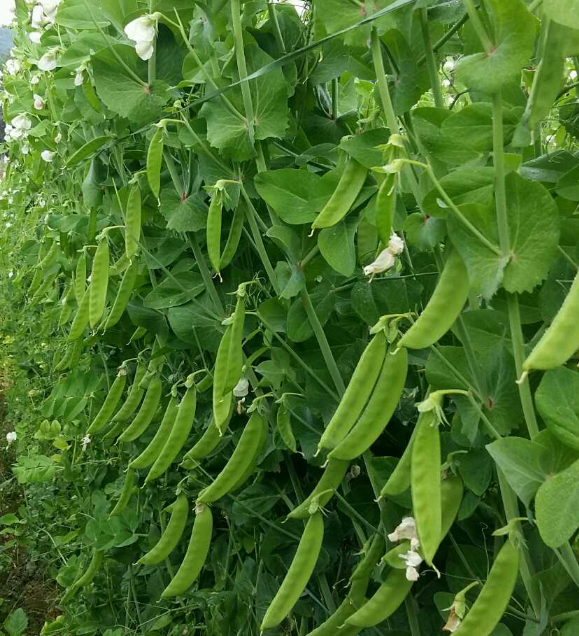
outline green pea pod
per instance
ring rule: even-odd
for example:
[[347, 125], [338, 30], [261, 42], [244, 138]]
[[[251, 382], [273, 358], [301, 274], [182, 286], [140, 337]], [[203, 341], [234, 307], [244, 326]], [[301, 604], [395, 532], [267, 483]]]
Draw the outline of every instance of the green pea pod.
[[230, 230], [226, 244], [221, 254], [219, 268], [221, 272], [231, 263], [237, 251], [243, 229], [245, 218], [245, 204], [240, 200], [234, 212]]
[[577, 329], [577, 318], [579, 314], [579, 273], [578, 273], [561, 307], [550, 325], [523, 364], [523, 370], [527, 372], [534, 370], [549, 370], [564, 364], [579, 348], [579, 329]]
[[54, 368], [54, 371], [59, 373], [64, 371], [72, 367], [73, 361], [76, 356], [76, 353], [79, 347], [80, 347], [81, 352], [84, 346], [83, 340], [79, 338], [75, 341], [73, 345], [68, 346], [66, 352], [62, 358]]
[[221, 248], [222, 218], [223, 198], [223, 193], [219, 190], [215, 190], [210, 205], [207, 219], [206, 236], [208, 254], [209, 260], [215, 272], [220, 276]]
[[350, 157], [347, 162], [337, 187], [327, 204], [318, 215], [312, 224], [312, 230], [317, 229], [333, 227], [344, 218], [351, 208], [359, 194], [365, 182], [368, 170], [354, 159]]
[[144, 376], [147, 371], [146, 367], [138, 363], [135, 375], [134, 380], [126, 400], [121, 408], [113, 418], [113, 422], [126, 422], [140, 404], [144, 391], [139, 385]]
[[458, 629], [454, 632], [455, 636], [489, 636], [501, 619], [511, 598], [518, 575], [519, 561], [519, 552], [509, 539], [502, 547], [493, 564], [486, 582], [479, 595], [466, 616], [462, 621]]
[[177, 398], [172, 396], [166, 409], [164, 416], [158, 429], [155, 435], [149, 444], [139, 456], [130, 462], [129, 466], [138, 469], [143, 469], [152, 465], [159, 455], [166, 441], [169, 437], [174, 425], [178, 410], [178, 405]]
[[114, 302], [110, 312], [103, 325], [103, 330], [108, 330], [117, 324], [124, 313], [133, 292], [138, 273], [138, 265], [135, 259], [126, 271], [120, 285]]
[[90, 105], [95, 111], [101, 113], [102, 109], [100, 101], [92, 84], [90, 78], [85, 77], [82, 86], [82, 91], [87, 100]]
[[408, 354], [406, 349], [401, 348], [393, 353], [387, 355], [373, 393], [360, 418], [354, 427], [344, 439], [327, 457], [345, 460], [352, 460], [366, 452], [382, 433], [389, 422], [395, 410], [404, 388], [408, 369]]
[[115, 423], [113, 419], [113, 424], [111, 428], [103, 434], [103, 441], [107, 441], [115, 439], [122, 431], [124, 427], [124, 422], [120, 421]]
[[376, 200], [375, 211], [376, 229], [377, 227], [379, 237], [384, 246], [388, 246], [392, 230], [396, 206], [396, 191], [395, 187], [396, 181], [396, 174], [391, 174], [386, 176], [379, 189]]
[[94, 548], [92, 557], [88, 567], [81, 577], [76, 580], [68, 589], [62, 599], [62, 603], [65, 603], [73, 597], [80, 588], [85, 587], [91, 583], [98, 572], [104, 559], [104, 551], [95, 549]]
[[126, 370], [121, 368], [114, 381], [101, 408], [89, 427], [86, 434], [91, 435], [99, 431], [108, 423], [114, 412], [122, 395], [127, 379]]
[[[397, 496], [405, 492], [410, 487], [411, 479], [411, 460], [415, 434], [418, 427], [418, 423], [413, 432], [406, 448], [397, 465], [380, 492], [381, 497]], [[418, 422], [426, 415], [421, 413]]]
[[184, 457], [184, 460], [198, 461], [208, 456], [218, 445], [223, 438], [219, 430], [215, 425], [213, 419], [201, 437], [192, 448], [188, 451]]
[[[315, 498], [320, 506], [326, 505], [333, 496], [333, 492], [338, 488], [344, 477], [349, 466], [349, 461], [332, 458], [328, 460], [327, 465], [321, 478], [311, 494], [299, 505], [288, 514], [288, 518], [295, 519], [307, 518], [310, 515], [309, 508]], [[319, 493], [324, 493], [321, 497]]]
[[157, 128], [151, 140], [148, 151], [146, 169], [148, 182], [152, 192], [158, 200], [160, 189], [160, 177], [163, 157], [164, 143], [164, 132], [163, 128]]
[[90, 290], [87, 290], [84, 296], [80, 302], [75, 316], [71, 325], [68, 337], [68, 341], [76, 340], [82, 336], [89, 322], [89, 310]]
[[111, 141], [111, 136], [98, 136], [88, 141], [71, 156], [66, 162], [64, 167], [67, 168], [73, 167], [88, 157], [101, 148], [106, 144]]
[[141, 232], [141, 193], [138, 184], [131, 185], [128, 197], [125, 221], [125, 254], [128, 259], [132, 259], [139, 249], [139, 245]]
[[93, 262], [91, 277], [91, 282], [89, 290], [90, 294], [89, 317], [90, 326], [93, 328], [98, 324], [103, 314], [105, 307], [109, 276], [109, 246], [105, 237], [98, 245]]
[[308, 521], [299, 543], [296, 553], [287, 573], [277, 593], [271, 603], [261, 623], [261, 631], [273, 628], [280, 624], [292, 609], [303, 592], [313, 572], [321, 550], [324, 533], [323, 517], [321, 512], [315, 512]]
[[67, 289], [66, 293], [63, 296], [61, 301], [62, 305], [61, 311], [59, 315], [58, 325], [62, 327], [66, 325], [70, 319], [73, 309], [73, 305], [74, 287], [72, 283]]
[[359, 628], [354, 626], [345, 626], [347, 628], [344, 630], [344, 624], [351, 615], [356, 612], [358, 608], [353, 603], [351, 598], [348, 594], [335, 612], [325, 621], [315, 629], [309, 632], [306, 636], [342, 636], [342, 634], [348, 634], [350, 629], [354, 628], [354, 635], [358, 633]]
[[41, 300], [45, 297], [50, 288], [53, 287], [55, 281], [60, 272], [60, 266], [56, 265], [50, 273], [44, 271], [44, 279], [42, 283], [38, 288], [36, 292], [33, 296], [29, 303], [30, 306], [34, 306]]
[[246, 425], [235, 449], [227, 463], [211, 485], [205, 488], [199, 493], [198, 502], [203, 503], [211, 503], [218, 500], [232, 490], [238, 482], [240, 475], [244, 475], [259, 452], [264, 430], [267, 430], [267, 421], [258, 411], [254, 411]]
[[116, 516], [121, 514], [126, 508], [132, 495], [135, 484], [135, 473], [133, 469], [129, 467], [127, 471], [121, 494], [117, 503], [111, 512], [109, 516]]
[[392, 569], [373, 596], [357, 611], [347, 619], [346, 625], [356, 626], [358, 629], [363, 628], [372, 627], [380, 623], [390, 617], [400, 606], [410, 591], [413, 582], [407, 580], [405, 569]]
[[258, 434], [259, 436], [256, 441], [257, 449], [245, 470], [236, 481], [229, 492], [234, 492], [246, 483], [249, 478], [253, 475], [258, 462], [259, 456], [267, 441], [268, 429], [267, 424], [260, 429]]
[[156, 545], [138, 561], [139, 564], [154, 565], [159, 563], [169, 556], [177, 545], [184, 531], [188, 517], [189, 509], [189, 504], [186, 496], [182, 492], [178, 496], [172, 507], [171, 517], [168, 524]]
[[451, 474], [442, 480], [441, 487], [441, 532], [440, 543], [444, 539], [450, 530], [458, 514], [464, 493], [463, 481], [459, 477]]
[[468, 273], [460, 255], [456, 250], [450, 254], [431, 299], [418, 319], [399, 341], [399, 346], [414, 349], [421, 349], [429, 347], [438, 341], [452, 326], [460, 314], [468, 297], [469, 286]]
[[285, 444], [293, 453], [297, 452], [296, 440], [292, 430], [290, 411], [283, 401], [277, 410], [276, 419], [276, 429]]
[[426, 416], [422, 418], [418, 426], [412, 452], [411, 479], [413, 511], [421, 550], [424, 560], [431, 565], [441, 539], [442, 529], [441, 474], [441, 457], [440, 436], [438, 422], [434, 411], [429, 411]]
[[382, 331], [375, 335], [366, 348], [358, 363], [346, 390], [333, 416], [321, 437], [317, 448], [332, 449], [339, 445], [353, 427], [371, 395], [383, 365], [386, 354], [386, 335]]
[[204, 565], [209, 551], [213, 527], [213, 520], [211, 511], [209, 507], [198, 503], [195, 510], [196, 516], [191, 537], [189, 543], [187, 551], [180, 567], [170, 583], [161, 595], [161, 598], [170, 598], [184, 593], [195, 581], [198, 577]]
[[193, 425], [196, 408], [197, 398], [195, 386], [191, 386], [186, 392], [180, 403], [173, 428], [162, 449], [150, 470], [145, 481], [145, 485], [149, 483], [163, 474], [164, 474], [184, 446], [191, 431]]
[[45, 272], [56, 262], [60, 253], [60, 246], [57, 241], [53, 241], [52, 245], [46, 254], [41, 261], [37, 264], [37, 268]]
[[74, 284], [74, 291], [76, 299], [79, 305], [85, 294], [87, 275], [87, 261], [85, 252], [83, 252], [77, 262]]
[[155, 376], [151, 381], [146, 391], [144, 399], [138, 412], [130, 425], [118, 439], [121, 443], [133, 441], [142, 435], [149, 426], [159, 406], [163, 389], [162, 381], [159, 376]]
[[33, 295], [41, 284], [44, 279], [44, 273], [42, 269], [37, 269], [35, 272], [31, 282], [28, 289], [28, 294], [29, 296]]

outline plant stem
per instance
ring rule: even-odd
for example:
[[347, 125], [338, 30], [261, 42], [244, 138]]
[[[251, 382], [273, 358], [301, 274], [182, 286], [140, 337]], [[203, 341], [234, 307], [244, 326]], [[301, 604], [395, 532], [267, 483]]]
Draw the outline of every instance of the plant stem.
[[474, 4], [473, 0], [463, 0], [472, 24], [486, 52], [488, 53], [492, 50], [493, 46], [492, 42], [487, 32]]
[[[469, 19], [468, 12], [448, 30], [432, 47], [432, 52], [437, 52]], [[426, 54], [424, 54], [418, 58], [418, 65], [422, 65], [426, 60]]]
[[405, 605], [409, 624], [410, 628], [410, 636], [420, 636], [421, 634], [420, 627], [416, 611], [416, 608], [413, 596], [412, 596], [411, 592], [405, 597]]
[[[245, 80], [248, 74], [244, 48], [243, 35], [240, 12], [240, 4], [239, 0], [231, 0], [231, 12], [233, 28], [235, 48], [235, 52], [240, 80]], [[246, 81], [242, 81], [241, 88], [249, 139], [251, 146], [254, 146], [254, 125], [255, 119], [250, 84]]]
[[425, 52], [427, 69], [433, 95], [435, 106], [438, 108], [444, 108], [444, 101], [439, 80], [439, 75], [437, 65], [432, 46], [428, 22], [427, 9], [422, 7], [418, 11], [421, 27]]
[[189, 241], [196, 261], [208, 293], [209, 293], [215, 308], [221, 316], [225, 316], [225, 311], [220, 299], [204, 257], [194, 233], [189, 233]]
[[371, 45], [373, 62], [375, 69], [378, 89], [383, 110], [386, 118], [386, 122], [391, 134], [398, 133], [398, 124], [389, 90], [385, 72], [381, 48], [381, 42], [376, 27], [373, 25], [371, 33]]
[[331, 84], [331, 91], [332, 111], [331, 115], [333, 120], [335, 121], [338, 119], [339, 107], [339, 82], [337, 78], [333, 78]]
[[273, 31], [276, 42], [281, 50], [282, 54], [286, 54], [286, 49], [285, 45], [280, 28], [274, 3], [270, 0], [269, 0], [267, 4], [268, 12], [269, 19], [272, 24]]

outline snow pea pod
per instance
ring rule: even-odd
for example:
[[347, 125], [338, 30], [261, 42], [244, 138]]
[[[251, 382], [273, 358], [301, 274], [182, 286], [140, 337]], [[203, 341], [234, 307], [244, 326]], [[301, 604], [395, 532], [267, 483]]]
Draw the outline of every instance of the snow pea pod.
[[406, 349], [401, 348], [393, 353], [387, 355], [372, 395], [358, 421], [354, 427], [338, 446], [327, 457], [334, 458], [345, 460], [352, 460], [364, 453], [380, 436], [389, 422], [394, 412], [402, 394], [405, 385], [408, 368], [408, 354]]
[[85, 292], [85, 293], [79, 304], [78, 308], [70, 328], [68, 336], [68, 341], [72, 341], [81, 337], [85, 330], [89, 322], [89, 309], [90, 289]]
[[113, 422], [124, 422], [132, 415], [138, 406], [145, 391], [139, 386], [141, 381], [147, 372], [146, 366], [138, 363], [135, 375], [134, 380], [128, 395], [123, 405], [113, 418]]
[[414, 349], [421, 349], [426, 348], [437, 342], [452, 326], [460, 314], [468, 297], [469, 286], [468, 273], [460, 255], [456, 250], [450, 254], [431, 299], [418, 319], [399, 341], [399, 346]]
[[138, 438], [149, 426], [159, 406], [162, 394], [163, 388], [162, 382], [160, 376], [154, 376], [149, 384], [139, 411], [129, 426], [118, 439], [121, 443], [132, 441]]
[[139, 248], [141, 229], [141, 193], [138, 184], [133, 184], [130, 189], [127, 204], [125, 222], [125, 255], [129, 260], [135, 255]]
[[118, 323], [122, 316], [125, 310], [133, 292], [138, 273], [138, 265], [136, 260], [133, 261], [124, 274], [111, 310], [106, 319], [103, 325], [103, 331], [109, 329]]
[[302, 535], [296, 553], [288, 571], [277, 593], [271, 603], [261, 623], [261, 631], [273, 628], [280, 624], [292, 609], [303, 592], [313, 572], [321, 550], [324, 533], [323, 517], [321, 512], [316, 512], [310, 518]]
[[110, 516], [120, 515], [126, 508], [132, 495], [135, 483], [135, 473], [133, 469], [129, 467], [127, 471], [121, 494], [117, 503], [111, 512]]
[[62, 599], [62, 603], [66, 602], [75, 595], [78, 589], [85, 587], [91, 583], [101, 567], [104, 557], [104, 550], [100, 550], [94, 549], [92, 557], [88, 567], [81, 577], [76, 580], [68, 589]]
[[177, 545], [182, 535], [186, 525], [189, 511], [189, 504], [186, 496], [182, 492], [172, 506], [171, 517], [168, 524], [156, 545], [148, 552], [139, 559], [138, 564], [154, 565], [159, 563], [169, 556]]
[[[410, 487], [411, 477], [411, 464], [412, 452], [415, 435], [418, 425], [418, 423], [411, 436], [407, 446], [394, 470], [387, 480], [380, 493], [381, 497], [395, 496], [404, 493]], [[425, 415], [421, 413], [418, 422]]]
[[172, 395], [160, 425], [155, 435], [149, 444], [138, 457], [131, 461], [128, 465], [136, 469], [143, 469], [152, 465], [157, 458], [170, 434], [174, 424], [178, 410], [177, 398]]
[[219, 266], [222, 272], [232, 261], [237, 251], [239, 244], [245, 220], [245, 204], [240, 200], [234, 212], [228, 237], [224, 248], [221, 254]]
[[121, 368], [114, 381], [100, 410], [87, 430], [87, 434], [91, 435], [102, 429], [109, 421], [122, 395], [127, 379], [126, 369]]
[[109, 276], [109, 248], [107, 239], [103, 237], [97, 248], [93, 262], [91, 277], [91, 282], [89, 290], [90, 295], [89, 308], [89, 319], [90, 325], [93, 329], [100, 321], [105, 308]]

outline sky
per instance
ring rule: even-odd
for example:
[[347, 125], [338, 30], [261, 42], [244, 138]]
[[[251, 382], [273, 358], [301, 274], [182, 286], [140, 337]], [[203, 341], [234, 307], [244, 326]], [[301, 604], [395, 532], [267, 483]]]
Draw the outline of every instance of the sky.
[[15, 0], [0, 0], [0, 26], [6, 26], [10, 24], [14, 16], [14, 10]]

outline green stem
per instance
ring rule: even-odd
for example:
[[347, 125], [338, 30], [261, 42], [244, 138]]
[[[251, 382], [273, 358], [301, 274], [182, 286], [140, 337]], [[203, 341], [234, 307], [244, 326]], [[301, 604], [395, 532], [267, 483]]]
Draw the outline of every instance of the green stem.
[[473, 0], [463, 0], [472, 24], [484, 48], [487, 53], [492, 50], [493, 46], [492, 42], [487, 32], [474, 4]]
[[286, 49], [285, 45], [280, 28], [274, 3], [270, 0], [267, 5], [268, 9], [268, 13], [269, 19], [272, 24], [273, 31], [276, 42], [281, 50], [282, 54], [286, 54]]
[[332, 111], [331, 115], [333, 120], [335, 121], [338, 119], [339, 107], [339, 82], [337, 78], [333, 78], [331, 84], [331, 93]]
[[[463, 25], [467, 22], [469, 18], [468, 14], [466, 14], [457, 22], [433, 45], [432, 50], [433, 52], [437, 52]], [[426, 60], [426, 54], [424, 54], [418, 58], [418, 65], [422, 65]]]
[[373, 62], [375, 69], [379, 94], [383, 110], [386, 118], [386, 122], [391, 134], [398, 133], [398, 124], [393, 105], [386, 77], [383, 59], [382, 55], [381, 44], [377, 29], [373, 25], [371, 33], [371, 45]]
[[223, 316], [225, 312], [212, 278], [204, 257], [194, 233], [189, 233], [189, 241], [196, 261], [208, 293], [209, 293], [216, 310]]
[[534, 0], [529, 6], [528, 8], [530, 12], [534, 12], [542, 5], [543, 1], [544, 0]]
[[428, 21], [427, 10], [425, 7], [418, 10], [421, 26], [426, 59], [426, 64], [434, 100], [436, 108], [444, 108], [444, 101], [439, 80], [439, 75], [437, 65], [432, 46]]
[[240, 12], [240, 4], [239, 0], [231, 0], [231, 11], [235, 48], [235, 52], [240, 80], [242, 80], [241, 89], [250, 143], [253, 147], [254, 141], [254, 123], [255, 119], [250, 84], [246, 81], [242, 81], [247, 78], [247, 67], [244, 49], [243, 34]]
[[554, 550], [556, 555], [576, 585], [579, 588], [579, 566], [575, 554], [570, 546], [569, 542], [565, 542], [558, 550]]
[[311, 299], [305, 288], [300, 294], [308, 319], [316, 337], [326, 364], [335, 386], [340, 396], [344, 394], [345, 390], [345, 386], [324, 331], [313, 306]]
[[421, 634], [420, 627], [416, 611], [415, 600], [410, 592], [405, 599], [405, 606], [409, 623], [411, 636], [420, 636]]

